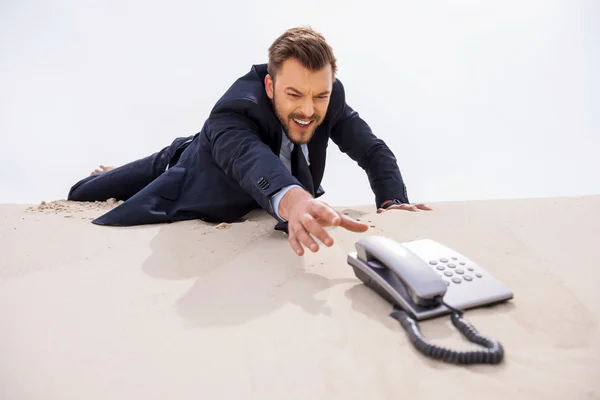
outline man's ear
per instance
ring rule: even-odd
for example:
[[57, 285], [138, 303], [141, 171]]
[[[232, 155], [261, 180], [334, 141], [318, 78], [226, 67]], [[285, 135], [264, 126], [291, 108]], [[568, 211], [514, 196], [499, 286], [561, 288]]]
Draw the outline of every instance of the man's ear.
[[273, 98], [274, 84], [272, 79], [270, 75], [268, 73], [265, 77], [264, 84], [265, 82], [265, 89], [268, 96], [272, 101]]

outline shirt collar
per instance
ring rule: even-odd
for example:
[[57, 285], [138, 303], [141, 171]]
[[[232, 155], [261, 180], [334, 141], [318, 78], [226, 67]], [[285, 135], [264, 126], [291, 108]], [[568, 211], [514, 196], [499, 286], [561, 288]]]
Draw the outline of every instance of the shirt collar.
[[283, 130], [282, 131], [282, 146], [285, 146], [291, 151], [293, 147], [293, 144], [289, 139]]

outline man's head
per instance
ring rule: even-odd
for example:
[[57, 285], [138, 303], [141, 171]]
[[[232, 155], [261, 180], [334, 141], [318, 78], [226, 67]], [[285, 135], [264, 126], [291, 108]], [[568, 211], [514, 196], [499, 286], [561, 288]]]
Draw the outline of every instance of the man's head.
[[293, 28], [285, 32], [275, 40], [269, 48], [268, 74], [265, 79], [265, 85], [267, 94], [272, 101], [274, 109], [290, 141], [297, 144], [307, 143], [313, 135], [316, 129], [322, 122], [326, 113], [337, 69], [336, 60], [332, 50], [322, 35], [308, 28]]

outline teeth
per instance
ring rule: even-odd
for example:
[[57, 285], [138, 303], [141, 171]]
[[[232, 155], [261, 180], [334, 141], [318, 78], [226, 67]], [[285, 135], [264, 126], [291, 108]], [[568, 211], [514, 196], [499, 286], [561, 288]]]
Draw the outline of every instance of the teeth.
[[294, 119], [294, 121], [301, 125], [306, 125], [310, 124], [311, 121], [309, 120], [304, 121], [302, 120]]

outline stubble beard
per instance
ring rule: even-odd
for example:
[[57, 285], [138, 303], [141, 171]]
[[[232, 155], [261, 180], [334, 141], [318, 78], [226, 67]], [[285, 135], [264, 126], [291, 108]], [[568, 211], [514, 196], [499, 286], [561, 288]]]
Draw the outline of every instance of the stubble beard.
[[292, 138], [290, 134], [290, 120], [295, 116], [291, 113], [287, 118], [282, 115], [276, 105], [276, 100], [275, 93], [273, 93], [273, 99], [271, 100], [272, 106], [282, 126], [284, 132], [286, 136], [291, 143], [298, 145], [306, 144], [310, 141], [314, 134], [316, 130], [322, 122], [322, 120], [319, 115], [315, 114], [310, 119], [314, 120], [313, 125], [310, 130], [308, 130], [302, 133], [302, 137], [306, 139], [302, 140], [297, 140]]

